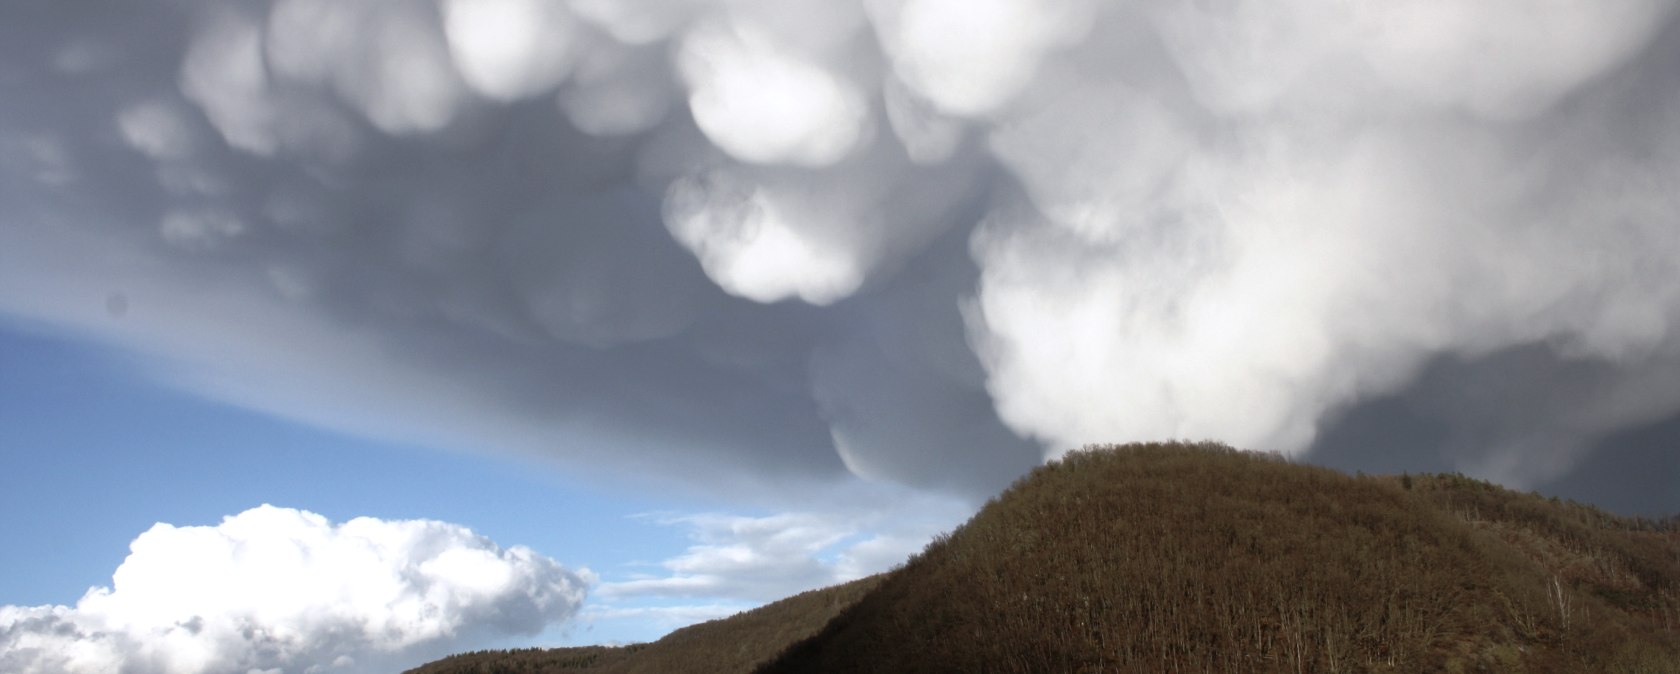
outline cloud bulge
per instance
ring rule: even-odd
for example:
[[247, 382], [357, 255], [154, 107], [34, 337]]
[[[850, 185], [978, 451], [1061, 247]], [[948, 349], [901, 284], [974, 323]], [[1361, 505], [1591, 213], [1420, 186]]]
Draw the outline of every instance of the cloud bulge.
[[[1083, 443], [1205, 437], [1311, 457], [1360, 406], [1459, 380], [1465, 404], [1422, 407], [1441, 439], [1407, 450], [1420, 467], [1462, 469], [1524, 487], [1549, 483], [1590, 458], [1595, 441], [1680, 414], [1680, 201], [1680, 91], [1675, 3], [1660, 0], [1348, 4], [1304, 0], [1276, 3], [647, 0], [600, 3], [255, 0], [229, 3], [153, 2], [95, 16], [43, 2], [4, 9], [0, 110], [0, 311], [151, 353], [163, 379], [206, 396], [346, 430], [440, 445], [556, 458], [562, 465], [733, 493], [783, 494], [848, 476], [984, 495], [1042, 459]], [[1499, 364], [1517, 353], [1551, 389], [1517, 386]]]

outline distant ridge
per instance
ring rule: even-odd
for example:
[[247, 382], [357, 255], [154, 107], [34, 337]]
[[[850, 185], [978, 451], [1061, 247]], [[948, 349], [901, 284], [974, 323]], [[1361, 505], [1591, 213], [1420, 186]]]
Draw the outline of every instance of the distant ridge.
[[[819, 672], [973, 671], [1026, 672], [1680, 672], [1680, 519], [1622, 518], [1579, 504], [1515, 492], [1457, 475], [1354, 476], [1207, 443], [1088, 448], [1037, 469], [997, 497], [967, 523], [887, 575], [799, 596], [749, 613], [681, 630], [655, 643], [622, 648], [480, 653], [441, 661], [412, 672], [706, 671]], [[599, 651], [590, 663], [536, 665], [538, 659]], [[688, 663], [677, 669], [630, 669], [657, 653], [663, 663]], [[724, 657], [747, 634], [752, 635], [751, 657]], [[770, 633], [768, 623], [780, 621], [799, 627]]]
[[567, 648], [477, 652], [455, 655], [408, 671], [404, 674], [517, 674], [585, 671], [601, 674], [675, 674], [723, 672], [749, 672], [771, 660], [790, 645], [815, 634], [826, 623], [878, 585], [884, 575], [880, 574], [851, 582], [801, 593], [733, 616], [678, 629], [655, 642], [617, 647], [591, 646]]

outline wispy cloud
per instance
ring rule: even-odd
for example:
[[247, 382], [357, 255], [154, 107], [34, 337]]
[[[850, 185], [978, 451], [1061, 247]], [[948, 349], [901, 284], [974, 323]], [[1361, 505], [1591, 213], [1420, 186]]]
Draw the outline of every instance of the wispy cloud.
[[858, 532], [857, 524], [834, 517], [807, 513], [791, 513], [762, 517], [730, 516], [711, 514], [665, 517], [658, 520], [663, 525], [688, 527], [695, 542], [685, 553], [661, 563], [670, 575], [603, 582], [596, 593], [603, 600], [636, 597], [706, 597], [766, 601], [841, 580], [838, 565], [821, 557]]
[[803, 511], [760, 516], [713, 513], [688, 514], [656, 513], [637, 518], [661, 526], [685, 528], [693, 543], [683, 553], [650, 565], [661, 572], [623, 572], [604, 577], [580, 615], [581, 624], [634, 618], [652, 620], [666, 630], [729, 615], [788, 596], [886, 571], [922, 549], [934, 535], [954, 528], [967, 514], [967, 507], [957, 503], [910, 499], [897, 502], [897, 508], [845, 508], [822, 512]]
[[607, 579], [598, 586], [595, 596], [602, 601], [641, 598], [709, 598], [761, 602], [883, 571], [906, 560], [936, 534], [954, 526], [957, 508], [944, 513], [907, 514], [895, 521], [877, 515], [798, 512], [761, 516], [706, 514], [645, 516], [660, 525], [686, 527], [694, 543], [682, 554], [658, 563], [668, 572], [664, 575], [639, 574], [623, 579]]
[[697, 623], [723, 618], [754, 608], [757, 604], [744, 602], [725, 603], [683, 604], [664, 606], [637, 606], [631, 607], [599, 605], [588, 605], [577, 615], [576, 622], [587, 627], [595, 623], [613, 621], [633, 621], [640, 625], [650, 625], [662, 633]]

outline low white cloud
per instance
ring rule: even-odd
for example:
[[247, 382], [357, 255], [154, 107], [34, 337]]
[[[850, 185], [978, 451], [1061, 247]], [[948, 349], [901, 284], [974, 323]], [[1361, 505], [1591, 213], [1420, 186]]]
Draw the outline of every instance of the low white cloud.
[[659, 526], [685, 527], [693, 543], [683, 553], [657, 563], [665, 573], [633, 574], [620, 578], [605, 578], [597, 587], [586, 611], [611, 618], [627, 611], [671, 612], [678, 609], [729, 606], [739, 610], [807, 591], [886, 571], [922, 549], [933, 536], [952, 529], [972, 514], [972, 503], [869, 487], [844, 493], [844, 503], [822, 508], [758, 516], [715, 513], [645, 515], [638, 518]]
[[668, 632], [689, 625], [727, 617], [755, 608], [757, 604], [737, 602], [682, 604], [666, 606], [615, 607], [599, 606], [586, 607], [576, 618], [579, 623], [587, 625], [623, 622], [649, 627], [660, 633]]
[[857, 532], [857, 525], [839, 518], [811, 513], [789, 513], [763, 517], [706, 514], [659, 518], [659, 524], [688, 526], [696, 542], [685, 553], [661, 563], [671, 574], [603, 583], [597, 593], [604, 599], [644, 596], [713, 598], [721, 597], [766, 601], [843, 580], [836, 564], [818, 557]]
[[73, 606], [0, 606], [0, 670], [18, 674], [62, 674], [112, 672], [172, 674], [265, 671], [298, 672], [387, 672], [498, 635], [532, 634], [575, 615], [593, 578], [588, 570], [571, 571], [523, 546], [504, 548], [462, 526], [436, 521], [357, 518], [338, 525], [310, 512], [264, 505], [224, 519], [216, 526], [157, 525], [133, 540], [130, 555], [114, 573], [112, 587], [93, 587]]
[[605, 572], [574, 619], [571, 643], [587, 643], [606, 640], [635, 642], [655, 640], [674, 629], [747, 611], [791, 596], [888, 571], [923, 549], [935, 535], [951, 530], [973, 514], [974, 503], [890, 487], [855, 483], [846, 488], [808, 492], [801, 509], [766, 515], [746, 515], [714, 512], [641, 514], [630, 517], [626, 525], [678, 529], [686, 532], [690, 545], [663, 560], [636, 560]]

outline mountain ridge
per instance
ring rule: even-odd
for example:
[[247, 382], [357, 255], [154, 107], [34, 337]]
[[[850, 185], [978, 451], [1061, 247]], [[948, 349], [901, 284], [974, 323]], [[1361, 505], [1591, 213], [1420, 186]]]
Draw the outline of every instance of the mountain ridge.
[[[496, 668], [536, 659], [492, 652], [412, 673], [611, 671], [1527, 671], [1680, 672], [1680, 518], [1622, 518], [1585, 505], [1525, 494], [1455, 474], [1354, 476], [1214, 443], [1087, 447], [1036, 469], [987, 503], [973, 518], [890, 572], [848, 585], [818, 590], [758, 610], [681, 630], [651, 644], [607, 651], [576, 667]], [[651, 651], [678, 669], [631, 669]], [[717, 656], [720, 643], [753, 643], [730, 659]], [[557, 657], [587, 649], [555, 649], [535, 652]], [[772, 632], [773, 623], [786, 620], [800, 627]]]

